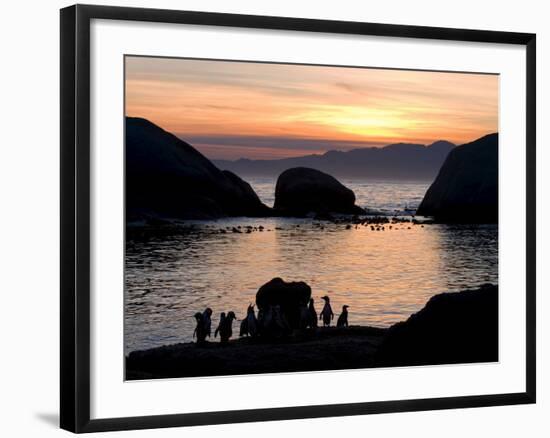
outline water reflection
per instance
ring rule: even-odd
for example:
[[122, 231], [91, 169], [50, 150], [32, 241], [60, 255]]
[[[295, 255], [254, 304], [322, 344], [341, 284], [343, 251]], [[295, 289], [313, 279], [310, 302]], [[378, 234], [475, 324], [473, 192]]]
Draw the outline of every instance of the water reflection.
[[[248, 303], [253, 302], [258, 287], [277, 275], [288, 281], [301, 279], [312, 286], [314, 299], [328, 293], [337, 315], [344, 303], [350, 306], [350, 324], [387, 326], [403, 319], [421, 308], [432, 295], [443, 291], [470, 288], [486, 282], [498, 282], [498, 235], [496, 226], [420, 225], [399, 224], [382, 231], [372, 231], [369, 226], [347, 229], [343, 224], [316, 224], [309, 220], [294, 220], [271, 218], [259, 220], [236, 218], [212, 223], [197, 223], [192, 231], [176, 236], [128, 241], [126, 251], [125, 339], [126, 351], [191, 340], [193, 329], [193, 313], [208, 306], [214, 309], [215, 322], [219, 312], [233, 310], [239, 318], [243, 317]], [[264, 226], [266, 230], [249, 233], [219, 233], [222, 228], [247, 225]]]

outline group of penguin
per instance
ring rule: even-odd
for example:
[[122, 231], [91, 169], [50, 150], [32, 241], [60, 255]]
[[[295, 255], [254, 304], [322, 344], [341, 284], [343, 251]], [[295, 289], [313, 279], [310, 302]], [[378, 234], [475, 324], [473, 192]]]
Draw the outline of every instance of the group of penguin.
[[[302, 309], [302, 314], [300, 320], [300, 328], [316, 328], [318, 325], [318, 320], [323, 322], [323, 327], [327, 327], [330, 326], [331, 322], [334, 318], [334, 313], [330, 304], [330, 298], [326, 295], [320, 298], [326, 301], [317, 319], [317, 314], [314, 305], [314, 298], [310, 299], [306, 314], [304, 309]], [[337, 320], [337, 327], [348, 327], [348, 305], [342, 305], [342, 311]]]
[[[284, 333], [291, 330], [278, 305], [270, 306], [265, 312], [259, 311], [257, 318], [254, 309], [254, 305], [250, 304], [247, 309], [246, 317], [241, 321], [240, 330], [240, 336], [248, 336], [255, 337], [264, 329], [268, 327], [275, 327]], [[329, 327], [335, 316], [330, 303], [330, 298], [326, 295], [321, 297], [325, 303], [318, 317], [314, 305], [314, 301], [311, 297], [307, 306], [304, 305], [300, 310], [300, 321], [299, 325], [300, 329], [314, 328], [318, 328], [318, 321], [322, 321], [323, 327]], [[211, 338], [212, 313], [212, 309], [208, 307], [202, 312], [198, 312], [194, 314], [196, 325], [193, 335], [193, 339], [197, 339], [198, 344], [204, 343], [207, 337]], [[221, 343], [227, 343], [233, 334], [232, 324], [236, 317], [234, 311], [221, 312], [218, 326], [214, 333], [214, 337], [220, 336]], [[343, 305], [341, 314], [338, 317], [336, 326], [339, 328], [348, 327], [348, 305]]]

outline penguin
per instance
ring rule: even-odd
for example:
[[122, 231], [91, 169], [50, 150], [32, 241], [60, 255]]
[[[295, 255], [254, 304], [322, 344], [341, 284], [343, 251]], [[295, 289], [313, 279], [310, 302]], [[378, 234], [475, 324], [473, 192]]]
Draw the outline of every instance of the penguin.
[[248, 320], [246, 316], [241, 322], [240, 326], [240, 330], [239, 335], [240, 337], [247, 336], [248, 336]]
[[262, 334], [264, 330], [265, 316], [265, 312], [261, 309], [259, 307], [257, 317], [257, 331], [260, 336]]
[[197, 337], [197, 344], [201, 344], [205, 341], [206, 335], [206, 333], [204, 327], [203, 315], [201, 312], [197, 312], [194, 316], [196, 320], [197, 324], [193, 333], [193, 338]]
[[255, 337], [258, 333], [258, 325], [254, 309], [254, 305], [252, 304], [248, 306], [246, 319], [247, 321], [247, 329], [248, 333], [251, 337]]
[[325, 295], [325, 296], [321, 297], [325, 302], [325, 304], [319, 316], [319, 319], [323, 321], [323, 326], [330, 326], [330, 321], [334, 318], [334, 314], [330, 305], [330, 299], [329, 297]]
[[289, 335], [292, 331], [292, 330], [282, 310], [280, 305], [276, 305], [272, 307], [273, 316], [272, 320], [275, 331], [274, 333], [275, 337], [279, 337]]
[[350, 307], [347, 305], [343, 305], [341, 314], [338, 318], [337, 323], [337, 327], [348, 327], [348, 310], [346, 310]]
[[258, 332], [258, 322], [255, 315], [254, 309], [254, 305], [250, 304], [247, 309], [246, 316], [241, 322], [240, 331], [240, 336], [250, 336], [254, 337]]
[[205, 332], [205, 336], [209, 337], [210, 339], [211, 335], [211, 321], [212, 309], [208, 307], [204, 310], [204, 311], [202, 315], [204, 328]]
[[232, 324], [236, 317], [235, 313], [233, 311], [229, 311], [225, 317], [220, 323], [219, 331], [222, 344], [223, 343], [227, 343], [229, 339], [232, 335]]
[[309, 301], [308, 311], [309, 313], [309, 324], [308, 324], [310, 328], [317, 328], [318, 325], [317, 320], [317, 315], [316, 311], [314, 307], [314, 300], [312, 297]]
[[306, 303], [300, 303], [299, 310], [299, 329], [301, 330], [305, 330], [309, 325], [310, 315], [309, 310]]
[[215, 337], [217, 337], [217, 335], [220, 331], [224, 320], [225, 320], [226, 316], [225, 312], [221, 312], [220, 317], [220, 318], [217, 329], [215, 331]]
[[262, 310], [261, 308], [258, 314], [258, 319], [260, 330], [262, 335], [271, 336], [272, 327], [273, 321], [273, 308], [270, 304], [266, 309]]

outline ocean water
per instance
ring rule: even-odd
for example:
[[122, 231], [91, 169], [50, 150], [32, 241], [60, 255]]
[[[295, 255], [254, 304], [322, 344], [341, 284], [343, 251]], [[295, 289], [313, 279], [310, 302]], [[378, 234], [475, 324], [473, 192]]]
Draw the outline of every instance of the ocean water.
[[[371, 211], [387, 214], [408, 214], [408, 209], [416, 210], [422, 200], [430, 182], [425, 182], [413, 181], [409, 182], [397, 181], [386, 181], [347, 179], [339, 179], [344, 185], [352, 189], [356, 196], [356, 204]], [[275, 196], [275, 180], [272, 178], [257, 178], [245, 178], [252, 186], [260, 198], [266, 205], [273, 206]]]
[[[268, 218], [231, 218], [214, 221], [189, 221], [189, 231], [176, 236], [133, 239], [127, 241], [125, 267], [125, 352], [173, 343], [191, 341], [195, 322], [192, 314], [209, 306], [214, 310], [213, 327], [217, 325], [219, 313], [233, 310], [239, 318], [243, 318], [248, 304], [254, 302], [255, 294], [260, 286], [275, 277], [281, 277], [287, 281], [306, 281], [311, 287], [317, 310], [321, 310], [321, 296], [328, 294], [337, 317], [343, 304], [349, 305], [349, 324], [386, 327], [421, 309], [431, 296], [444, 291], [457, 291], [498, 281], [498, 230], [496, 225], [397, 224], [382, 231], [372, 231], [367, 225], [349, 229], [344, 225], [304, 219]], [[342, 181], [356, 193], [357, 204], [373, 210], [404, 215], [418, 206], [429, 184], [416, 182]], [[248, 179], [263, 201], [269, 205], [273, 204], [274, 181], [266, 179]], [[249, 233], [220, 232], [231, 227], [261, 226], [265, 229]], [[234, 325], [234, 335], [238, 334], [238, 321]]]

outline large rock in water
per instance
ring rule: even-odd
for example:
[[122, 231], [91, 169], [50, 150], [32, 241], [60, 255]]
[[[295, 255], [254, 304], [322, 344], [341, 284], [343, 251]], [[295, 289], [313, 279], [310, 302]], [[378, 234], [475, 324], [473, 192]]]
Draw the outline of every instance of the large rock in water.
[[307, 305], [311, 297], [311, 288], [306, 282], [286, 282], [280, 278], [275, 278], [260, 287], [256, 295], [256, 304], [262, 315], [266, 315], [274, 306], [280, 306], [281, 313], [285, 320], [290, 326], [291, 330], [299, 327], [300, 317], [300, 308]]
[[379, 348], [376, 359], [377, 366], [398, 366], [429, 365], [455, 363], [491, 362], [498, 360], [498, 286], [486, 285], [477, 290], [440, 294], [431, 298], [423, 309], [406, 320], [391, 327], [386, 338]]
[[417, 211], [417, 215], [428, 216], [433, 216], [437, 221], [461, 223], [498, 223], [498, 134], [494, 133], [481, 138], [473, 142], [456, 147], [450, 152], [433, 184], [431, 185]]
[[309, 213], [327, 214], [331, 213], [354, 214], [364, 214], [365, 210], [356, 205], [354, 192], [342, 184], [332, 176], [315, 169], [300, 167], [285, 170], [279, 177], [276, 184], [274, 209], [280, 214], [286, 216], [303, 216]]
[[263, 204], [249, 184], [229, 171], [221, 171], [199, 152], [190, 145], [145, 119], [127, 117], [126, 122], [126, 199], [127, 217], [129, 221], [151, 216], [156, 217], [192, 219], [204, 219], [228, 216], [265, 216], [270, 214], [271, 209]]

